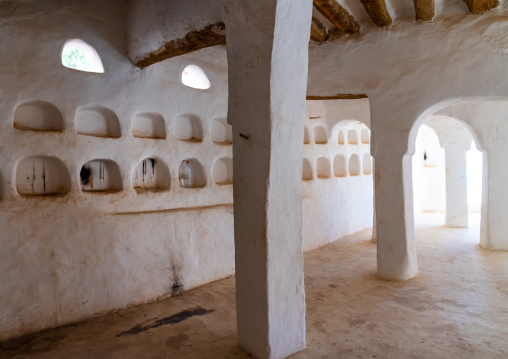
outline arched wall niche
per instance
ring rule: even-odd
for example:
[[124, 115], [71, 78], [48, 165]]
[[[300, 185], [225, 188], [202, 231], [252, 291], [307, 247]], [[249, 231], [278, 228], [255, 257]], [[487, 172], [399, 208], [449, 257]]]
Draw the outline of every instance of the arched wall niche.
[[339, 129], [338, 138], [338, 143], [339, 145], [343, 145], [345, 144], [345, 140], [344, 131], [340, 130]]
[[303, 161], [302, 176], [302, 180], [304, 181], [308, 181], [313, 180], [314, 176], [313, 177], [313, 172], [312, 165], [310, 160], [306, 158], [304, 158]]
[[71, 187], [71, 181], [69, 173], [66, 167], [58, 158], [46, 156], [31, 156], [23, 159], [18, 163], [16, 170], [16, 188], [18, 193], [23, 196], [52, 196], [65, 194], [69, 192]]
[[156, 139], [166, 139], [166, 128], [164, 119], [159, 113], [153, 113], [147, 112], [137, 114], [133, 117], [132, 124], [132, 132], [133, 136], [137, 138]]
[[366, 153], [363, 155], [362, 162], [362, 168], [363, 174], [367, 175], [372, 174], [373, 167], [372, 160], [370, 153]]
[[212, 169], [212, 176], [215, 183], [219, 185], [229, 185], [233, 183], [233, 162], [231, 158], [227, 157], [222, 158], [218, 159], [214, 162]]
[[370, 133], [368, 129], [367, 128], [363, 128], [362, 130], [361, 128], [361, 143], [364, 144], [370, 144]]
[[118, 166], [114, 161], [107, 159], [94, 159], [84, 164], [80, 171], [80, 179], [82, 192], [95, 192], [110, 193], [122, 190], [122, 180], [120, 170]]
[[41, 131], [63, 131], [64, 127], [62, 114], [58, 108], [51, 103], [43, 101], [29, 101], [21, 104], [15, 109], [13, 123], [13, 127], [18, 130]]
[[361, 169], [360, 156], [359, 158], [358, 154], [352, 154], [349, 160], [348, 171], [349, 169], [349, 175], [352, 176], [357, 176], [361, 174]]
[[337, 177], [346, 177], [348, 173], [347, 169], [347, 165], [345, 157], [341, 154], [337, 154], [334, 158], [333, 164], [334, 176]]
[[355, 145], [359, 143], [358, 136], [358, 134], [356, 130], [352, 129], [347, 132], [348, 143], [350, 144], [354, 144]]
[[121, 129], [119, 120], [116, 114], [111, 110], [105, 107], [97, 105], [85, 105], [87, 106], [82, 106], [77, 109], [75, 117], [75, 127], [78, 134], [89, 136], [111, 138], [117, 138], [121, 137]]
[[317, 124], [314, 128], [314, 142], [317, 144], [326, 144], [328, 141], [328, 137], [327, 132], [324, 126], [318, 125]]
[[227, 123], [227, 117], [216, 117], [212, 119], [210, 126], [210, 130], [212, 141], [214, 143], [227, 145], [232, 144], [232, 126]]
[[305, 126], [304, 129], [304, 144], [310, 144], [310, 141], [309, 130], [307, 126]]
[[176, 139], [181, 141], [196, 142], [201, 142], [203, 138], [203, 133], [201, 120], [198, 116], [191, 114], [184, 114], [176, 116], [174, 123], [174, 132]]
[[317, 177], [322, 179], [331, 177], [331, 171], [330, 160], [326, 157], [319, 157], [316, 162], [316, 171]]
[[192, 158], [187, 158], [180, 163], [178, 172], [179, 174], [180, 187], [187, 188], [201, 188], [206, 186], [207, 182], [205, 171], [198, 159]]
[[160, 158], [145, 158], [136, 166], [133, 176], [133, 186], [137, 193], [150, 192], [160, 192], [169, 190], [170, 186], [170, 175], [169, 170], [165, 163]]

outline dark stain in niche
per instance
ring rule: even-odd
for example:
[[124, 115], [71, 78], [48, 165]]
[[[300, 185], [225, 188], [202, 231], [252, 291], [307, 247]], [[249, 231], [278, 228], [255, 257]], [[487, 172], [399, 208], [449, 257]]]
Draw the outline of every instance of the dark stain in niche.
[[184, 289], [184, 287], [179, 276], [175, 275], [173, 282], [171, 287], [172, 295], [176, 295], [182, 293]]
[[136, 334], [155, 328], [165, 325], [172, 324], [176, 324], [194, 316], [200, 316], [208, 314], [213, 312], [213, 310], [207, 310], [200, 307], [196, 307], [196, 308], [185, 310], [171, 316], [156, 320], [155, 322], [142, 327], [142, 326], [138, 324], [129, 330], [120, 333], [115, 336], [120, 337], [126, 335]]
[[89, 164], [85, 164], [82, 168], [80, 172], [80, 176], [82, 184], [85, 186], [90, 185], [91, 171]]

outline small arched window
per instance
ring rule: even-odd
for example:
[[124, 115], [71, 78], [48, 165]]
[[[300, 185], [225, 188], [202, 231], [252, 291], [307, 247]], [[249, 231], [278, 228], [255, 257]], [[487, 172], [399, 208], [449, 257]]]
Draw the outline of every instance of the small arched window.
[[81, 71], [99, 73], [104, 73], [104, 68], [101, 60], [98, 54], [94, 48], [85, 42], [79, 39], [71, 39], [66, 42], [63, 49], [61, 58], [63, 66], [73, 69]]
[[210, 88], [210, 82], [207, 76], [203, 70], [199, 66], [195, 65], [188, 65], [182, 73], [182, 83], [187, 86], [197, 89], [206, 90]]

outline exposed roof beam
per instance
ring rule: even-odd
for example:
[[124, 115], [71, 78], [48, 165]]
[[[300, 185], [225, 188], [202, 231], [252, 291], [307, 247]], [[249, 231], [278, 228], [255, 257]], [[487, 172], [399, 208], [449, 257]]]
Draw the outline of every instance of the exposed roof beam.
[[226, 43], [225, 30], [225, 25], [223, 22], [219, 22], [208, 26], [200, 30], [189, 32], [185, 37], [167, 42], [160, 48], [150, 53], [136, 63], [135, 65], [140, 68], [145, 68], [158, 62], [174, 57], [179, 56], [199, 50], [207, 47], [224, 44]]
[[416, 20], [419, 21], [432, 21], [434, 17], [435, 11], [435, 1], [433, 0], [414, 0], [414, 3], [416, 15]]
[[498, 0], [466, 0], [467, 5], [470, 12], [475, 15], [483, 14], [483, 13], [496, 7], [500, 5]]
[[392, 20], [390, 14], [389, 14], [384, 0], [361, 0], [364, 7], [368, 14], [376, 25], [379, 27], [387, 27], [392, 24]]
[[339, 29], [346, 32], [355, 33], [359, 33], [360, 27], [358, 23], [353, 16], [348, 13], [336, 0], [314, 0], [313, 2], [315, 7], [319, 12]]
[[320, 21], [313, 17], [312, 19], [310, 37], [312, 41], [317, 42], [324, 42], [328, 39], [329, 35], [329, 31], [328, 30]]

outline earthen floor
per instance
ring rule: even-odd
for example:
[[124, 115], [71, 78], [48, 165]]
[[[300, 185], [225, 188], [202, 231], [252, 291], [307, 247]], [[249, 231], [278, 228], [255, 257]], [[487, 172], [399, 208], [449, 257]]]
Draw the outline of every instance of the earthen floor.
[[[375, 275], [376, 246], [370, 240], [370, 231], [364, 231], [305, 254], [305, 278], [307, 313], [307, 348], [290, 359], [318, 358], [507, 358], [508, 352], [508, 252], [489, 252], [478, 245], [479, 231], [477, 226], [467, 229], [450, 229], [439, 225], [440, 216], [426, 215], [417, 224], [417, 246], [420, 274], [411, 281], [401, 283], [379, 280]], [[237, 348], [236, 341], [234, 278], [227, 278], [161, 301], [122, 310], [84, 322], [43, 332], [18, 340], [0, 344], [1, 358], [219, 358], [252, 358], [249, 354]]]

